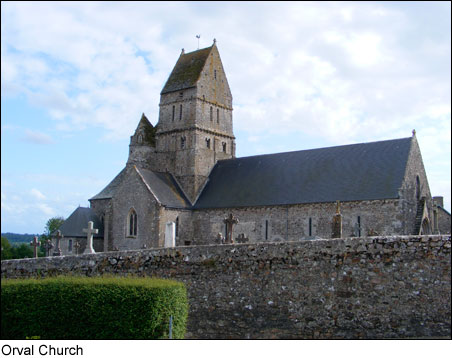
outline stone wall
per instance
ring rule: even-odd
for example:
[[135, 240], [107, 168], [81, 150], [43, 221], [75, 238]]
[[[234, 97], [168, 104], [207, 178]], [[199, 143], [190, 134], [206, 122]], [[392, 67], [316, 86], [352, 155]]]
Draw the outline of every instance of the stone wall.
[[378, 338], [451, 336], [451, 236], [402, 236], [398, 237], [323, 239], [313, 241], [177, 247], [173, 249], [152, 249], [136, 251], [111, 252], [72, 256], [2, 261], [2, 278], [49, 276], [58, 274], [95, 275], [111, 274], [120, 275], [133, 274], [169, 278], [185, 282], [188, 289], [190, 307], [187, 338]]
[[[332, 224], [336, 209], [336, 203], [311, 203], [307, 204], [235, 208], [206, 209], [193, 211], [193, 240], [196, 245], [213, 244], [219, 232], [225, 235], [225, 225], [223, 221], [231, 212], [240, 222], [234, 226], [233, 231], [234, 238], [241, 234], [245, 234], [249, 238], [249, 242], [276, 241], [298, 241], [310, 236], [315, 236], [327, 238], [332, 237]], [[403, 215], [400, 208], [401, 202], [397, 199], [389, 199], [385, 200], [376, 200], [341, 202], [343, 237], [357, 236], [394, 235], [410, 234], [403, 231]], [[309, 228], [309, 220], [311, 220], [311, 232]], [[181, 230], [185, 230], [184, 225]]]

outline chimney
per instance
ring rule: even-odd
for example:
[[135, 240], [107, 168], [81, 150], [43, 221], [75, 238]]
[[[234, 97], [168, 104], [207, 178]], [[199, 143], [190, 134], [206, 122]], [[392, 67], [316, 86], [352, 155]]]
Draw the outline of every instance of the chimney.
[[443, 205], [443, 196], [437, 196], [433, 197], [433, 202], [438, 206], [443, 207], [444, 203]]

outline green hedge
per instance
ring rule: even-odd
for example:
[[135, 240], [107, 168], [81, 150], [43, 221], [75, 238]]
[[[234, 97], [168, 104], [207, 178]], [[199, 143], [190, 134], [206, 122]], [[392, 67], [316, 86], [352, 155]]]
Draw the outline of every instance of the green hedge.
[[170, 316], [173, 316], [172, 338], [184, 338], [188, 311], [188, 304], [185, 286], [181, 283], [173, 281], [149, 278], [87, 277], [59, 277], [40, 279], [1, 279], [1, 339], [24, 339], [28, 337], [38, 336], [42, 339], [147, 339], [168, 338]]

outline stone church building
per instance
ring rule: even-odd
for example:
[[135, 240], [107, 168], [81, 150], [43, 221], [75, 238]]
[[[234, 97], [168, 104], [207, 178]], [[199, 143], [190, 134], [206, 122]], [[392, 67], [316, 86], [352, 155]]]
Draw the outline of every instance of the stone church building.
[[[235, 241], [291, 241], [335, 236], [333, 218], [340, 216], [342, 236], [408, 235], [415, 234], [450, 233], [450, 214], [443, 208], [442, 197], [432, 197], [415, 132], [407, 138], [239, 158], [235, 156], [235, 139], [233, 131], [232, 96], [215, 41], [212, 46], [189, 53], [182, 52], [161, 92], [158, 124], [154, 127], [143, 114], [130, 141], [128, 161], [122, 171], [99, 193], [90, 199], [90, 215], [96, 216], [103, 234], [103, 251], [164, 247], [167, 223], [174, 223], [176, 245], [214, 244], [230, 234]], [[231, 231], [224, 219], [231, 215], [237, 220]], [[68, 253], [62, 240], [62, 252]]]

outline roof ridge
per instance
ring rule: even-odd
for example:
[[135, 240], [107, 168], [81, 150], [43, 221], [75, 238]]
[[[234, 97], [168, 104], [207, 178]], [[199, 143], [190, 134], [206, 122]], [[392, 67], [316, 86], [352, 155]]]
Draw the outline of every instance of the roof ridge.
[[306, 152], [319, 150], [326, 149], [350, 147], [353, 146], [380, 143], [395, 141], [410, 140], [414, 137], [406, 137], [402, 138], [384, 140], [378, 141], [368, 142], [354, 143], [342, 145], [339, 145], [324, 147], [306, 149], [287, 151], [283, 152], [263, 154], [259, 154], [241, 157], [219, 160], [218, 162], [232, 161], [241, 159], [250, 158], [261, 157], [274, 156], [278, 155], [291, 153]]
[[198, 49], [190, 52], [184, 53], [186, 52], [182, 53], [181, 52], [181, 56], [184, 56], [194, 54], [195, 52], [204, 51], [208, 49], [212, 49], [214, 45], [212, 45], [201, 49]]

